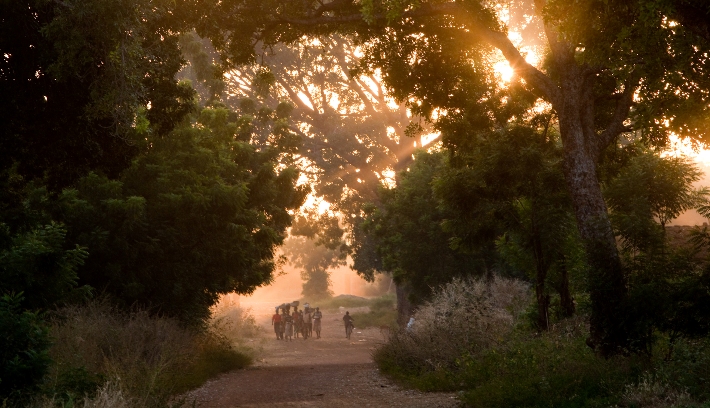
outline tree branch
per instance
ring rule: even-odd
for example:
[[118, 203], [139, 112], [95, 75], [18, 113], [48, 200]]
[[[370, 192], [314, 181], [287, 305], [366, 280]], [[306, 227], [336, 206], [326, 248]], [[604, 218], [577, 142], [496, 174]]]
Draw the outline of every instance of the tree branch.
[[606, 129], [598, 136], [595, 152], [597, 158], [601, 155], [602, 151], [611, 143], [615, 141], [622, 132], [628, 131], [628, 127], [623, 124], [628, 116], [631, 106], [633, 106], [633, 96], [639, 83], [639, 78], [634, 78], [625, 83], [623, 92], [621, 92], [617, 102], [615, 110]]
[[[554, 105], [559, 105], [560, 99], [560, 90], [549, 77], [527, 62], [509, 39], [505, 33], [483, 26], [477, 19], [475, 15], [471, 15], [469, 11], [463, 8], [458, 3], [448, 2], [441, 4], [425, 4], [415, 9], [404, 12], [401, 16], [402, 19], [420, 17], [449, 16], [460, 22], [474, 38], [481, 40], [500, 50], [515, 72], [532, 86], [540, 90], [545, 98]], [[355, 23], [366, 23], [361, 13], [336, 16], [324, 16], [320, 15], [316, 17], [297, 19], [281, 17], [275, 22], [278, 23], [309, 27], [332, 24]], [[371, 21], [387, 21], [388, 17], [381, 12], [370, 17]]]

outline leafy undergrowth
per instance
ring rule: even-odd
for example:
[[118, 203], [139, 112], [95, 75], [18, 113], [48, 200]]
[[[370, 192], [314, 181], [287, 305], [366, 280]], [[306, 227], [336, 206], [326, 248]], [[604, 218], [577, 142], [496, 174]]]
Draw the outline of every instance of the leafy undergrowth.
[[45, 408], [57, 406], [68, 407], [162, 407], [180, 405], [175, 396], [200, 385], [210, 378], [220, 373], [248, 366], [252, 361], [251, 351], [238, 344], [225, 328], [229, 327], [241, 333], [258, 330], [243, 311], [231, 312], [233, 316], [222, 316], [210, 322], [208, 326], [199, 329], [183, 327], [177, 320], [152, 316], [143, 311], [129, 313], [118, 311], [105, 302], [97, 302], [83, 307], [71, 307], [62, 309], [54, 320], [50, 330], [54, 343], [50, 353], [54, 363], [44, 385], [44, 397], [35, 402], [35, 406]]
[[539, 334], [532, 331], [522, 317], [527, 297], [521, 297], [525, 288], [515, 281], [498, 279], [491, 284], [480, 281], [455, 281], [440, 290], [429, 304], [423, 306], [415, 316], [416, 320], [412, 329], [394, 332], [387, 343], [375, 351], [374, 357], [381, 371], [410, 386], [427, 391], [460, 391], [461, 400], [469, 407], [540, 407], [571, 408], [622, 407], [631, 408], [710, 407], [710, 343], [707, 339], [695, 341], [680, 341], [675, 344], [672, 359], [665, 359], [668, 349], [660, 340], [653, 356], [635, 356], [604, 359], [595, 355], [585, 342], [589, 326], [583, 317], [564, 320], [553, 326], [549, 332]]

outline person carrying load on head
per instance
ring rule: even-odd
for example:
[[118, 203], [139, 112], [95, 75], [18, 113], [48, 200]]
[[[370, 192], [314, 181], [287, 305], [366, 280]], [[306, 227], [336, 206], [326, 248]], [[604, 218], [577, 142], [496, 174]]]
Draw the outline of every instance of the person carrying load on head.
[[294, 327], [296, 331], [295, 337], [298, 338], [300, 332], [301, 333], [302, 333], [303, 325], [303, 320], [302, 311], [296, 311], [293, 316], [294, 320]]
[[282, 340], [284, 339], [284, 335], [286, 327], [285, 328], [286, 318], [288, 315], [288, 314], [286, 310], [282, 310], [281, 318], [280, 331], [280, 336]]

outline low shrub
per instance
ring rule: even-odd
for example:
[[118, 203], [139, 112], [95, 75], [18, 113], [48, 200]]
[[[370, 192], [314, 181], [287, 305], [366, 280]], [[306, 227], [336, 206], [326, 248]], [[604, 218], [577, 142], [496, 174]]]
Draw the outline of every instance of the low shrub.
[[586, 344], [585, 340], [588, 332], [588, 327], [584, 319], [576, 318], [560, 322], [547, 333], [537, 334], [524, 330], [516, 331], [504, 344], [485, 350], [475, 356], [465, 356], [460, 359], [456, 378], [458, 386], [465, 390], [462, 400], [471, 407], [559, 407], [563, 408], [582, 407], [609, 407], [619, 402], [620, 394], [629, 381], [633, 381], [649, 367], [648, 362], [641, 358], [618, 357], [610, 359], [599, 358]]
[[668, 354], [664, 347], [658, 347], [656, 351], [657, 355], [654, 373], [657, 380], [677, 390], [687, 391], [695, 401], [710, 401], [710, 338], [692, 340], [686, 339], [677, 340], [673, 345], [673, 352], [669, 358], [665, 358]]
[[247, 309], [241, 308], [238, 302], [231, 301], [226, 297], [211, 308], [212, 319], [209, 322], [209, 330], [215, 335], [222, 336], [236, 344], [243, 346], [246, 341], [259, 337], [263, 330], [256, 322], [250, 308]]
[[678, 339], [670, 343], [667, 335], [656, 333], [658, 340], [652, 354], [641, 354], [603, 359], [585, 344], [589, 329], [587, 317], [579, 316], [563, 320], [551, 326], [549, 331], [540, 333], [531, 329], [524, 316], [525, 303], [532, 301], [527, 296], [527, 288], [518, 282], [497, 279], [490, 283], [478, 280], [456, 280], [436, 291], [432, 301], [418, 310], [411, 329], [393, 332], [389, 342], [375, 351], [374, 357], [382, 371], [407, 384], [426, 391], [460, 391], [460, 398], [468, 407], [495, 408], [603, 408], [710, 408], [710, 339]]
[[693, 401], [687, 391], [675, 388], [651, 375], [643, 375], [638, 383], [627, 385], [622, 394], [621, 407], [646, 408], [664, 408], [685, 407], [687, 408], [700, 406], [694, 401]]
[[47, 327], [37, 313], [21, 310], [22, 294], [15, 295], [4, 295], [0, 297], [0, 406], [11, 406], [22, 403], [30, 394], [36, 391], [51, 362], [48, 353], [50, 343]]

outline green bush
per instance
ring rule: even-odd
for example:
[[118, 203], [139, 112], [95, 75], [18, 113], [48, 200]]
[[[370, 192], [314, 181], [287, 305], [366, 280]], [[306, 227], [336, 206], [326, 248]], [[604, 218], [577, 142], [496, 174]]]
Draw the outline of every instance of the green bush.
[[[710, 401], [710, 339], [705, 338], [696, 340], [679, 340], [673, 346], [673, 352], [670, 359], [662, 358], [656, 358], [655, 373], [659, 380], [675, 388], [687, 391], [692, 398], [698, 401]], [[658, 347], [657, 354], [665, 357], [667, 353], [664, 347]]]
[[572, 319], [549, 333], [534, 337], [527, 333], [519, 333], [500, 347], [488, 349], [474, 358], [464, 357], [460, 360], [457, 378], [460, 387], [465, 390], [462, 400], [471, 407], [609, 407], [617, 403], [625, 385], [637, 378], [646, 366], [642, 359], [620, 357], [606, 360], [598, 357], [585, 343], [586, 326]]
[[47, 327], [37, 313], [22, 310], [20, 306], [23, 300], [22, 293], [14, 295], [5, 295], [0, 298], [0, 403], [10, 405], [19, 404], [33, 392], [37, 390], [51, 362], [48, 352], [50, 342]]

